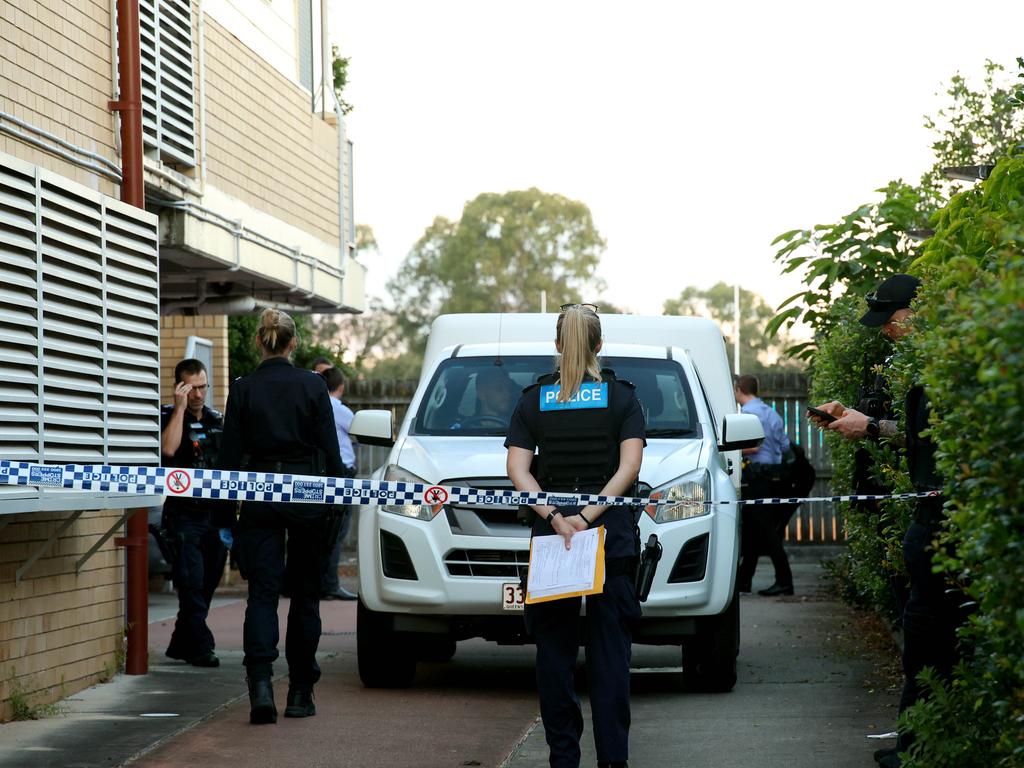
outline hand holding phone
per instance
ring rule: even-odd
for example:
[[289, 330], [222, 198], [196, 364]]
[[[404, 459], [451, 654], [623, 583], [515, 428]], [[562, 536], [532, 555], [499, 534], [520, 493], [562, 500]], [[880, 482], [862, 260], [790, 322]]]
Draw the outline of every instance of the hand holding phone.
[[811, 415], [827, 424], [837, 420], [837, 418], [831, 414], [823, 410], [808, 406], [806, 410]]

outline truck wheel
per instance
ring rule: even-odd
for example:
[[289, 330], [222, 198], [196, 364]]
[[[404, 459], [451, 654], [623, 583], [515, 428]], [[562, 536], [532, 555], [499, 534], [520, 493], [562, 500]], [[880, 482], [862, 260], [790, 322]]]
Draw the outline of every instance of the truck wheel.
[[370, 688], [399, 688], [411, 686], [415, 676], [416, 660], [409, 643], [404, 641], [403, 635], [394, 631], [390, 617], [366, 608], [360, 599], [357, 609], [357, 652], [359, 676], [364, 686]]
[[704, 619], [698, 623], [695, 637], [685, 639], [682, 645], [683, 688], [689, 692], [721, 693], [729, 692], [734, 688], [737, 678], [737, 662], [740, 635], [738, 595], [734, 594], [732, 601], [722, 614]]

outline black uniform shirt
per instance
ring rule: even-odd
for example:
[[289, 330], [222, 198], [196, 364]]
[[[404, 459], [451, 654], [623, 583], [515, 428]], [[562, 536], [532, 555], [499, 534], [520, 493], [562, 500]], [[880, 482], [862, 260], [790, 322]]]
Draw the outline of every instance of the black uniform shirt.
[[[176, 452], [171, 456], [161, 453], [162, 466], [192, 468], [197, 468], [205, 462], [211, 469], [217, 456], [211, 454], [214, 441], [210, 436], [212, 430], [221, 430], [223, 426], [223, 417], [221, 413], [204, 405], [200, 418], [195, 418], [187, 409], [183, 419], [181, 441]], [[161, 407], [161, 434], [167, 428], [173, 416], [174, 404], [168, 404]], [[198, 448], [193, 444], [192, 433], [196, 433]]]
[[[610, 420], [617, 432], [616, 445], [627, 439], [639, 438], [646, 444], [644, 416], [634, 389], [630, 384], [613, 379], [608, 382], [610, 388], [609, 405], [612, 411]], [[536, 449], [540, 441], [540, 387], [534, 386], [524, 391], [512, 415], [504, 447], [516, 447], [532, 451]], [[625, 507], [611, 507], [602, 514], [599, 523], [606, 526], [605, 552], [607, 557], [628, 557], [636, 554], [636, 539], [631, 511]], [[533, 527], [533, 535], [545, 535], [554, 533], [547, 521], [538, 517]], [[566, 509], [568, 515], [574, 511]]]
[[[215, 463], [217, 438], [212, 436], [212, 430], [220, 430], [223, 425], [223, 418], [221, 413], [204, 405], [200, 418], [196, 418], [187, 409], [183, 418], [181, 440], [178, 448], [172, 456], [161, 453], [162, 465], [168, 467], [199, 468], [212, 468]], [[208, 500], [168, 496], [164, 502], [164, 514], [179, 513], [193, 519], [205, 519], [208, 514], [224, 512], [216, 516], [218, 526], [230, 525], [231, 513]], [[168, 404], [161, 407], [161, 434], [168, 427], [174, 412], [174, 404]], [[197, 439], [193, 441], [193, 433]]]
[[262, 362], [255, 371], [232, 382], [228, 395], [223, 438], [217, 467], [227, 470], [239, 470], [244, 455], [250, 456], [250, 465], [269, 462], [310, 463], [318, 449], [324, 453], [327, 476], [345, 477], [345, 468], [341, 460], [330, 398], [324, 378], [313, 372], [299, 369], [282, 357], [272, 357]]

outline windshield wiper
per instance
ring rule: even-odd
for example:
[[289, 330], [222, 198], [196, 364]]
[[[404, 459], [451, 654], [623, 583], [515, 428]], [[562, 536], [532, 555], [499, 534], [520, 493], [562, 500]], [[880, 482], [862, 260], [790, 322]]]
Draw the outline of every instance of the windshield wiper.
[[696, 431], [692, 429], [676, 428], [663, 428], [661, 429], [650, 429], [646, 430], [646, 437], [650, 438], [671, 437], [675, 437], [684, 436], [689, 434], [693, 434]]

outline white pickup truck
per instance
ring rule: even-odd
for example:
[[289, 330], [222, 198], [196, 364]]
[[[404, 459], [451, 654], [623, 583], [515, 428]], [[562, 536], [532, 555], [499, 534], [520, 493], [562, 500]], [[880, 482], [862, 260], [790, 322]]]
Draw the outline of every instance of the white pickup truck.
[[[634, 632], [634, 643], [681, 645], [684, 683], [690, 690], [729, 691], [735, 684], [739, 636], [739, 605], [735, 582], [740, 526], [736, 493], [740, 465], [738, 449], [755, 444], [764, 434], [756, 417], [738, 413], [722, 335], [713, 322], [695, 317], [601, 316], [604, 338], [601, 363], [634, 384], [646, 418], [648, 439], [639, 476], [640, 493], [687, 501], [713, 501], [727, 504], [646, 506], [638, 519], [642, 542], [655, 532], [664, 550], [650, 594]], [[443, 661], [454, 656], [457, 640], [480, 637], [506, 644], [528, 643], [517, 584], [527, 564], [530, 529], [518, 521], [515, 507], [475, 507], [452, 504], [361, 507], [358, 523], [359, 556], [358, 667], [363, 684], [374, 688], [411, 685], [418, 660]], [[509, 490], [503, 443], [509, 416], [521, 389], [555, 368], [554, 314], [479, 314], [440, 316], [432, 325], [420, 382], [385, 464], [374, 473], [374, 479]], [[512, 384], [501, 416], [483, 415], [476, 389], [477, 376], [497, 366]], [[390, 411], [360, 411], [350, 432], [364, 441], [390, 444], [392, 429]]]

